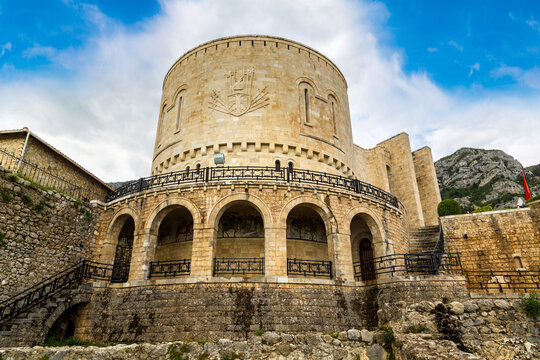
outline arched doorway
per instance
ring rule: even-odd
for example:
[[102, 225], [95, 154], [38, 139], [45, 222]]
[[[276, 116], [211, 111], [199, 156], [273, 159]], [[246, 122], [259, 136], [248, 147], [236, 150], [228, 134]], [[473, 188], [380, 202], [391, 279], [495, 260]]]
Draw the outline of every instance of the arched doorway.
[[329, 258], [327, 233], [325, 224], [319, 213], [311, 205], [301, 204], [294, 207], [288, 214], [286, 223], [287, 225], [286, 233], [287, 243], [287, 271], [289, 276], [294, 277], [332, 277], [332, 263]]
[[88, 304], [87, 302], [83, 303], [80, 303], [67, 309], [56, 319], [50, 328], [45, 338], [45, 343], [49, 345], [54, 345], [55, 342], [61, 341], [67, 339], [76, 337], [79, 326], [82, 316], [82, 314], [85, 310]]
[[162, 277], [184, 275], [189, 275], [191, 268], [191, 260], [194, 231], [194, 223], [192, 214], [186, 207], [178, 205], [174, 205], [163, 210], [166, 214], [159, 225], [157, 233], [157, 243], [154, 258], [150, 265], [150, 277]]
[[214, 272], [214, 276], [234, 275], [249, 276], [260, 276], [264, 274], [265, 233], [264, 228], [264, 222], [261, 214], [255, 206], [247, 201], [235, 202], [225, 210], [219, 219], [215, 247]]
[[133, 244], [135, 226], [133, 218], [126, 215], [126, 219], [120, 231], [116, 248], [111, 278], [111, 282], [120, 283], [128, 281]]
[[374, 236], [367, 221], [372, 220], [367, 214], [358, 214], [352, 218], [350, 227], [351, 235], [351, 246], [355, 277], [356, 280], [366, 281], [375, 280], [376, 278], [376, 267], [374, 261], [375, 255], [374, 242], [373, 244]]
[[360, 276], [362, 281], [375, 280], [375, 269], [373, 259], [374, 258], [372, 245], [370, 240], [367, 238], [363, 238], [360, 242], [358, 252], [359, 250], [360, 272]]

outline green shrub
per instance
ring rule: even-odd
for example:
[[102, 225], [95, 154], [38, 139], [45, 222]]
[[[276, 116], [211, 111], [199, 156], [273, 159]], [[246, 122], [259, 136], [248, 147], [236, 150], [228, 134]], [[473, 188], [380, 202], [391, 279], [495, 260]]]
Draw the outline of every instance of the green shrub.
[[456, 215], [461, 214], [461, 207], [459, 203], [455, 200], [453, 199], [445, 199], [439, 203], [437, 209], [439, 217], [440, 216]]
[[189, 353], [189, 347], [187, 343], [185, 343], [180, 346], [177, 344], [171, 344], [168, 349], [167, 353], [169, 357], [170, 360], [188, 360], [188, 356], [184, 356], [188, 351]]
[[17, 193], [23, 202], [24, 203], [28, 205], [31, 205], [33, 202], [30, 196], [27, 194], [22, 190], [21, 190]]
[[255, 335], [257, 336], [261, 336], [263, 335], [265, 331], [262, 329], [257, 329], [259, 330], [255, 330]]
[[493, 207], [490, 205], [486, 205], [484, 206], [480, 206], [475, 208], [472, 212], [474, 213], [478, 213], [490, 211], [493, 211]]
[[15, 174], [11, 174], [7, 177], [12, 181], [15, 182], [17, 181], [19, 177]]
[[535, 320], [539, 318], [540, 316], [540, 302], [538, 299], [538, 295], [535, 291], [531, 291], [528, 297], [526, 297], [522, 295], [520, 296], [521, 300], [521, 303], [524, 308], [525, 311], [528, 316]]
[[2, 201], [7, 202], [10, 200], [11, 200], [11, 196], [9, 190], [5, 189], [1, 189], [0, 191], [0, 195], [2, 199]]
[[35, 209], [39, 211], [42, 211], [44, 208], [45, 203], [44, 201], [40, 201], [40, 203], [35, 205]]
[[533, 201], [540, 200], [540, 194], [538, 194], [532, 197], [528, 200], [526, 202], [528, 203]]

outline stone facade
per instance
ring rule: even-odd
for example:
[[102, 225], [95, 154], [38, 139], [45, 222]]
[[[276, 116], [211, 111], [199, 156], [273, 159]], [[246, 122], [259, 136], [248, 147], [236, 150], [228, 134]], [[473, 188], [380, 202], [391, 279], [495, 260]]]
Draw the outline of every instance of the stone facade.
[[[24, 166], [18, 167], [18, 161], [12, 162], [8, 162], [10, 166], [0, 163], [0, 166], [5, 167], [14, 172], [18, 169], [21, 174], [40, 184], [48, 186], [65, 192], [72, 193], [69, 189], [76, 187], [83, 187], [86, 200], [104, 200], [105, 196], [112, 190], [108, 185], [86, 170], [62, 153], [48, 144], [31, 132], [26, 128], [20, 130], [6, 131], [0, 131], [0, 150], [4, 149], [18, 157], [22, 157], [23, 160], [34, 166]], [[59, 178], [65, 180], [60, 182]]]
[[[187, 52], [171, 67], [164, 80], [162, 101], [151, 172], [157, 174], [200, 167], [213, 166], [213, 156], [217, 153], [225, 153], [225, 164], [231, 166], [276, 166], [300, 168], [342, 175], [359, 179], [393, 193], [403, 202], [408, 211], [411, 226], [424, 226], [423, 206], [428, 207], [440, 201], [437, 179], [432, 176], [427, 159], [432, 157], [429, 148], [420, 151], [426, 159], [419, 170], [431, 175], [419, 174], [423, 182], [420, 196], [408, 135], [403, 133], [380, 144], [375, 149], [364, 149], [353, 144], [346, 82], [340, 70], [325, 56], [306, 46], [286, 39], [264, 36], [240, 36], [220, 39], [203, 44]], [[434, 223], [433, 211], [425, 209], [429, 224]], [[391, 167], [393, 185], [391, 190], [386, 166]]]
[[540, 270], [540, 210], [540, 201], [528, 208], [498, 211], [441, 217], [445, 240], [445, 250], [451, 252], [459, 252], [463, 268], [467, 270]]
[[2, 170], [0, 174], [0, 232], [2, 239], [0, 243], [0, 302], [29, 287], [84, 259], [90, 258], [95, 251], [94, 229], [100, 214], [100, 209], [84, 206], [72, 199], [51, 191], [43, 191], [32, 187], [28, 182], [19, 178], [9, 179]]

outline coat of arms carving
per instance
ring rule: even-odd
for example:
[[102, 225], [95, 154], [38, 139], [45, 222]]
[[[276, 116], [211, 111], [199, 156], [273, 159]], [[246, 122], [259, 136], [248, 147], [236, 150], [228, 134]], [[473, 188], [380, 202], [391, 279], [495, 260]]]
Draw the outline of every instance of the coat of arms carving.
[[268, 105], [269, 99], [266, 87], [258, 91], [253, 96], [252, 87], [254, 70], [235, 70], [227, 72], [226, 76], [227, 78], [228, 89], [224, 92], [213, 91], [210, 100], [210, 109], [238, 117], [246, 113], [254, 111]]

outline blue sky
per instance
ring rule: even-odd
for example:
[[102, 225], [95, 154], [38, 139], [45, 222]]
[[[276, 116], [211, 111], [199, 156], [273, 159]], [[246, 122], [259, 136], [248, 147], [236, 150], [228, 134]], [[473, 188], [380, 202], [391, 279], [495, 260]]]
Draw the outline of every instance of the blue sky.
[[105, 180], [120, 180], [149, 175], [149, 171], [163, 76], [177, 57], [197, 44], [223, 36], [251, 33], [275, 35], [293, 39], [315, 48], [327, 55], [342, 69], [349, 83], [349, 99], [355, 142], [364, 147], [371, 147], [402, 130], [410, 134], [412, 147], [431, 146], [436, 160], [464, 146], [502, 149], [526, 165], [539, 164], [540, 104], [540, 1], [410, 1], [284, 0], [262, 1], [234, 0], [88, 1], [66, 0], [0, 0], [0, 129], [21, 128], [25, 125]]

